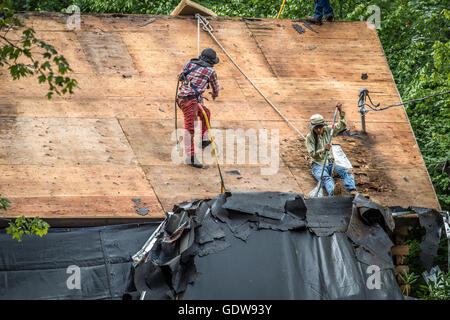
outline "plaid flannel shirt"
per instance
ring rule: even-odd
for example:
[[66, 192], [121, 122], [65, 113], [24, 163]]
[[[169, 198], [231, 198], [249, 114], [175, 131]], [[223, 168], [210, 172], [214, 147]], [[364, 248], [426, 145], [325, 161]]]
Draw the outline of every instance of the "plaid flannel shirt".
[[[207, 88], [209, 82], [211, 85], [214, 94], [218, 95], [219, 88], [217, 76], [216, 72], [212, 68], [200, 66], [198, 69], [188, 74], [187, 78], [190, 82], [197, 90], [200, 96], [204, 93]], [[189, 84], [183, 84], [180, 89], [178, 96], [183, 97], [193, 95], [195, 95], [195, 91], [191, 88]], [[187, 65], [182, 68], [181, 73], [192, 69], [198, 65], [189, 62]]]

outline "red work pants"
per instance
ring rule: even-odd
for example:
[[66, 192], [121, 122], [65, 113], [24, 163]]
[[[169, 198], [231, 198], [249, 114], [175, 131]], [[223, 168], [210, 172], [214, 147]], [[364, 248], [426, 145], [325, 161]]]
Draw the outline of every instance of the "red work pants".
[[209, 109], [199, 103], [198, 103], [197, 99], [193, 99], [183, 102], [183, 99], [178, 99], [178, 103], [182, 110], [184, 117], [184, 122], [185, 132], [184, 136], [185, 146], [185, 151], [187, 156], [191, 156], [194, 155], [194, 124], [195, 120], [199, 117], [201, 119], [202, 123], [201, 129], [202, 139], [205, 139], [208, 135], [207, 129], [208, 130], [204, 116], [199, 106], [203, 108], [206, 114], [209, 122], [211, 118]]

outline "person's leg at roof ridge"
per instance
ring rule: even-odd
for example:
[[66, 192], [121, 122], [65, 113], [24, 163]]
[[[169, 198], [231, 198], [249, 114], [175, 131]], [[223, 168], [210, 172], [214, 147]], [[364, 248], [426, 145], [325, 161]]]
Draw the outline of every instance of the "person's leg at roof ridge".
[[329, 0], [315, 0], [314, 16], [308, 16], [307, 15], [306, 20], [312, 23], [320, 25], [322, 24], [322, 19], [324, 16], [326, 20], [330, 22], [333, 21], [334, 13]]
[[324, 9], [323, 5], [323, 1], [321, 0], [316, 0], [315, 3], [314, 14], [314, 18], [319, 21], [321, 21], [323, 16], [323, 9]]
[[329, 0], [320, 0], [318, 1], [322, 2], [323, 14], [326, 20], [328, 21], [332, 21], [334, 16], [333, 8], [332, 7]]

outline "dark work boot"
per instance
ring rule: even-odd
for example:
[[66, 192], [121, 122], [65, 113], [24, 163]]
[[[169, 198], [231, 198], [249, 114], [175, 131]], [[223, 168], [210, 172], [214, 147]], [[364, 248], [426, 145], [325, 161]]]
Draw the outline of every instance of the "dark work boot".
[[201, 168], [204, 166], [196, 159], [195, 155], [190, 156], [192, 157], [186, 159], [185, 163], [192, 166], [196, 168]]
[[333, 21], [334, 17], [333, 15], [328, 15], [325, 17], [326, 21], [331, 22]]
[[307, 21], [314, 24], [318, 25], [322, 25], [322, 21], [318, 19], [313, 16], [306, 16], [305, 19]]
[[203, 140], [202, 143], [202, 149], [204, 149], [211, 144], [211, 141], [209, 140]]

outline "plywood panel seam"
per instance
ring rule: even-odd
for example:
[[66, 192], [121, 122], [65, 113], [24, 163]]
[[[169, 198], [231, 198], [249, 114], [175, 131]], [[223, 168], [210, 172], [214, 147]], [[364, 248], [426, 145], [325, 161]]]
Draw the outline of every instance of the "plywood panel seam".
[[274, 76], [276, 78], [278, 78], [278, 75], [272, 67], [267, 58], [258, 41], [256, 37], [253, 33], [251, 29], [248, 24], [247, 20], [245, 20], [245, 24], [249, 32], [251, 37], [255, 42], [264, 59], [264, 60], [268, 66], [271, 72]]
[[129, 146], [132, 151], [135, 158], [136, 158], [143, 173], [157, 200], [162, 211], [164, 212], [164, 208], [161, 201], [160, 201], [159, 197], [150, 180], [145, 173], [145, 172], [142, 166], [139, 161], [139, 159], [136, 154], [136, 153], [133, 148], [131, 143], [130, 142], [128, 137], [125, 132], [119, 119], [117, 119], [117, 121], [122, 131], [122, 132], [126, 139]]
[[[290, 173], [293, 177], [300, 191], [300, 193], [304, 193], [304, 192], [300, 184], [295, 175], [292, 171], [290, 166], [285, 163], [285, 164], [288, 169]], [[285, 162], [284, 160], [281, 161]]]

